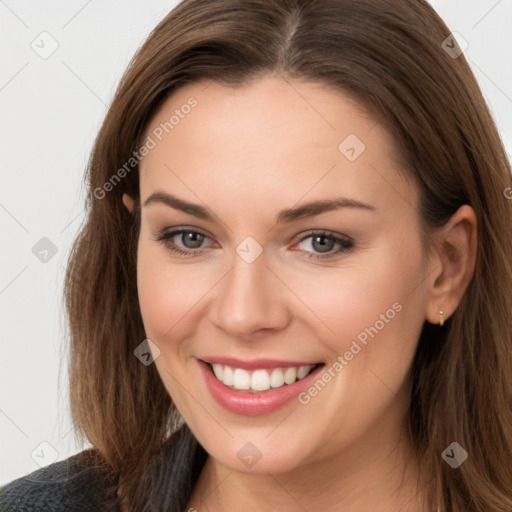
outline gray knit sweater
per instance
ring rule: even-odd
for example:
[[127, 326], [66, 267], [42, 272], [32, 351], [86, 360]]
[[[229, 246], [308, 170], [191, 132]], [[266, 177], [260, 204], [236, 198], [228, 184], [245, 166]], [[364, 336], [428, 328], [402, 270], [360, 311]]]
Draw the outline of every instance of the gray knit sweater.
[[[116, 503], [116, 494], [114, 489], [109, 495], [104, 489], [104, 485], [107, 481], [104, 477], [104, 472], [90, 463], [89, 454], [90, 450], [85, 450], [64, 460], [56, 462], [17, 479], [0, 488], [0, 512], [95, 512], [102, 511], [119, 512], [119, 507]], [[111, 507], [107, 507], [107, 497], [115, 504]], [[108, 482], [115, 485], [115, 481]]]

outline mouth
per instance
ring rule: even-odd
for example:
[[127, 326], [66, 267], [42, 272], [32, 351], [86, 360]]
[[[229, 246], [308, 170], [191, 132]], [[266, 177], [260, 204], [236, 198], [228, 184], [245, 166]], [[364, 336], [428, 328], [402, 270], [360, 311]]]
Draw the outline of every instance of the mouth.
[[232, 358], [209, 357], [204, 359], [197, 359], [205, 383], [212, 397], [225, 409], [232, 413], [250, 416], [270, 414], [293, 402], [299, 394], [313, 384], [320, 374], [325, 363], [314, 363], [303, 361], [280, 361], [264, 359], [249, 361], [244, 361]]
[[203, 361], [208, 367], [217, 380], [232, 390], [244, 391], [252, 393], [260, 393], [280, 388], [291, 385], [305, 378], [325, 363], [320, 363], [296, 365], [286, 365], [274, 367], [248, 368], [240, 368], [233, 364], [226, 364]]

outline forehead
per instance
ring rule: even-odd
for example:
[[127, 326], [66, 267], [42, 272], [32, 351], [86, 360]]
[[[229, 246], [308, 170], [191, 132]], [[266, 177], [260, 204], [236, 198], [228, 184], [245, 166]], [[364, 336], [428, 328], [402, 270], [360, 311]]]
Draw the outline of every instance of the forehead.
[[354, 100], [319, 83], [299, 82], [274, 75], [256, 79], [244, 86], [233, 88], [213, 82], [195, 82], [182, 87], [168, 97], [148, 124], [143, 139], [151, 138], [154, 146], [140, 163], [141, 201], [157, 189], [172, 192], [178, 190], [187, 198], [197, 200], [201, 196], [219, 201], [223, 198], [246, 198], [245, 206], [259, 208], [257, 203], [249, 203], [265, 197], [281, 206], [296, 203], [302, 198], [309, 200], [343, 195], [379, 206], [398, 209], [416, 204], [416, 190], [401, 174], [392, 138], [382, 125]]

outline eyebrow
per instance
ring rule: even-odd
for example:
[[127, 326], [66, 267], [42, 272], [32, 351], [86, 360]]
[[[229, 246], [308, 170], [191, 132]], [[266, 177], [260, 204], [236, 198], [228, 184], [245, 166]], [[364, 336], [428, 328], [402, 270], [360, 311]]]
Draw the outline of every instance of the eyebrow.
[[[277, 217], [276, 224], [292, 222], [304, 218], [313, 217], [323, 213], [344, 208], [356, 208], [375, 212], [378, 210], [373, 206], [353, 199], [342, 197], [314, 201], [295, 208], [285, 209], [279, 212]], [[155, 203], [160, 203], [194, 216], [204, 220], [213, 221], [215, 220], [207, 208], [197, 204], [190, 203], [168, 193], [157, 191], [148, 196], [143, 206], [146, 207]]]

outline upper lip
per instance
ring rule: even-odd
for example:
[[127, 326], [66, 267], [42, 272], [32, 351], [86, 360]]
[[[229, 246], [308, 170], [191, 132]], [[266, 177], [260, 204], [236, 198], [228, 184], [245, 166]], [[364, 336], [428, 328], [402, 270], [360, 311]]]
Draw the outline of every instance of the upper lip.
[[309, 365], [314, 366], [320, 363], [319, 362], [297, 361], [288, 361], [262, 358], [250, 360], [241, 360], [236, 358], [216, 356], [210, 356], [199, 358], [204, 362], [212, 364], [220, 364], [229, 366], [233, 368], [237, 368], [249, 370], [270, 368], [297, 367]]

